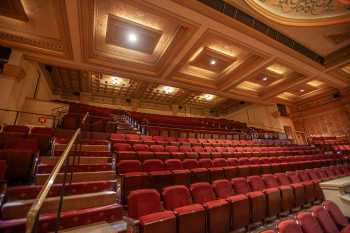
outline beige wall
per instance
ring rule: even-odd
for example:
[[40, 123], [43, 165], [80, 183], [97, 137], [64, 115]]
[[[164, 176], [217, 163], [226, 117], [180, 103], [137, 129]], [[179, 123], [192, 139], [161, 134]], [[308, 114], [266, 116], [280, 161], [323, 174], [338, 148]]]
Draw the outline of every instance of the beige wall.
[[[32, 110], [33, 104], [27, 102], [27, 98], [34, 98], [35, 91], [39, 75], [40, 77], [37, 89], [36, 100], [49, 101], [55, 98], [51, 91], [45, 78], [39, 66], [36, 62], [26, 61], [28, 60], [22, 60], [19, 65], [23, 69], [25, 73], [24, 77], [20, 79], [3, 75], [0, 76], [0, 107], [4, 109], [16, 110], [21, 111], [26, 111], [30, 112], [35, 111], [38, 113], [47, 113], [48, 107], [49, 106], [37, 107]], [[12, 112], [6, 112], [0, 110], [0, 124], [13, 124], [16, 117], [16, 113]], [[18, 118], [18, 124], [24, 124], [28, 123], [23, 118], [30, 118], [28, 114], [21, 114]], [[31, 119], [30, 123], [34, 123]]]
[[294, 131], [294, 126], [292, 120], [287, 117], [280, 117], [276, 105], [263, 105], [253, 104], [238, 111], [232, 114], [226, 118], [234, 120], [247, 123], [248, 126], [260, 128], [277, 131], [284, 132], [284, 126], [290, 126]]

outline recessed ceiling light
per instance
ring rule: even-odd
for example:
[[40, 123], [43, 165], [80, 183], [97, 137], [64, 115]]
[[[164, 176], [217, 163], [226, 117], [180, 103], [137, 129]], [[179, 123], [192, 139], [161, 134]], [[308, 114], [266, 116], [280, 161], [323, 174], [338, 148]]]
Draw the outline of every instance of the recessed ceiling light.
[[111, 83], [114, 85], [120, 85], [121, 81], [121, 80], [115, 77], [113, 77]]
[[203, 98], [208, 101], [210, 101], [214, 99], [214, 95], [209, 94], [205, 94], [204, 96], [203, 94]]
[[175, 90], [175, 88], [170, 86], [165, 86], [164, 85], [163, 90], [166, 94], [170, 94], [174, 92]]
[[134, 43], [136, 43], [138, 41], [138, 37], [136, 33], [132, 32], [130, 32], [127, 37], [129, 42]]
[[304, 93], [302, 92], [306, 91], [304, 89], [300, 89], [300, 92]]
[[268, 79], [268, 77], [264, 77], [263, 76], [262, 81], [267, 81]]
[[215, 65], [216, 64], [216, 60], [212, 59], [211, 61], [210, 59], [210, 63], [211, 65]]

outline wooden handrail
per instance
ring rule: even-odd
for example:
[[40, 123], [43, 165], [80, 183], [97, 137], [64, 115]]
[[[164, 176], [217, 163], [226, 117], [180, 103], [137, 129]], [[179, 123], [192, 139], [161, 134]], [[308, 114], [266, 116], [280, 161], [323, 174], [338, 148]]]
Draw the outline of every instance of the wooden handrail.
[[[33, 203], [27, 215], [26, 229], [26, 233], [32, 233], [39, 215], [40, 211], [49, 192], [51, 188], [54, 184], [55, 180], [59, 173], [64, 163], [68, 157], [71, 150], [76, 140], [81, 132], [81, 128], [78, 128], [70, 140], [67, 146], [63, 152], [54, 168], [49, 177], [46, 181], [40, 192]], [[88, 111], [83, 118], [81, 122], [81, 126], [84, 124], [89, 114], [88, 115]]]

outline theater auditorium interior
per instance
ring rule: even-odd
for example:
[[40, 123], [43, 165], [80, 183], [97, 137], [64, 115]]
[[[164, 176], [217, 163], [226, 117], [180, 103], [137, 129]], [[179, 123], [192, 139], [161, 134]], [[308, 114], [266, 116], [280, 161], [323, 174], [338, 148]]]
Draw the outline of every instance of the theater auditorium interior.
[[299, 233], [350, 233], [350, 0], [0, 0], [0, 233]]

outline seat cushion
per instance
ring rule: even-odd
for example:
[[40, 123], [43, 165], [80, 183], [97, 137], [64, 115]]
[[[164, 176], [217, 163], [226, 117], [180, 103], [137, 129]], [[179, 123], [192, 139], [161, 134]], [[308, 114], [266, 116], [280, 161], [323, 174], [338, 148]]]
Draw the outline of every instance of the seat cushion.
[[129, 173], [125, 173], [124, 176], [126, 178], [140, 176], [147, 176], [147, 173], [143, 172], [127, 172]]
[[246, 194], [249, 198], [253, 198], [262, 196], [263, 194], [263, 193], [259, 191], [254, 191], [256, 192], [250, 192]]
[[171, 175], [171, 172], [169, 171], [153, 171], [148, 173], [153, 176], [164, 175]]
[[209, 209], [216, 208], [216, 207], [220, 207], [227, 204], [227, 201], [223, 199], [219, 199], [217, 200], [209, 201], [205, 203], [204, 204], [205, 207]]
[[350, 233], [350, 224], [348, 225], [340, 231], [342, 232], [340, 233]]
[[175, 213], [180, 214], [178, 215], [182, 215], [195, 212], [204, 211], [204, 209], [202, 205], [200, 204], [190, 204], [192, 205], [188, 205], [174, 209]]
[[247, 196], [246, 196], [242, 194], [237, 194], [239, 195], [234, 195], [227, 198], [226, 199], [227, 201], [232, 202], [236, 202], [244, 200], [247, 200], [248, 199]]
[[172, 211], [161, 211], [163, 212], [158, 212], [146, 215], [139, 218], [140, 224], [143, 225], [148, 224], [154, 222], [162, 221], [172, 219], [176, 217]]

